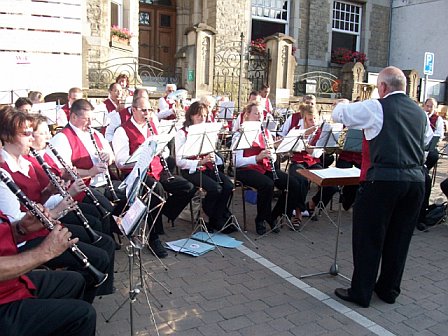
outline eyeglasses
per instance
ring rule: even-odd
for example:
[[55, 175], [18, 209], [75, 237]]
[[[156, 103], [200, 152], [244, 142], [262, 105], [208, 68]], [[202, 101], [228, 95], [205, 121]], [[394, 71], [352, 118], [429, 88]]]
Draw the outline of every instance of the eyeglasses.
[[25, 131], [21, 133], [22, 135], [28, 137], [33, 135], [33, 129], [26, 129]]
[[150, 112], [154, 110], [151, 108], [144, 109], [144, 108], [135, 107], [136, 109], [141, 111], [144, 112]]

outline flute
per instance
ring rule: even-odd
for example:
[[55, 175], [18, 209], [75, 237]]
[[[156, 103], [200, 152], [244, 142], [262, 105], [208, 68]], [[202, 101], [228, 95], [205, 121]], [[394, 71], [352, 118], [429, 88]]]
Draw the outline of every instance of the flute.
[[[60, 195], [65, 198], [67, 196], [71, 197], [69, 193], [65, 188], [65, 187], [60, 184], [56, 176], [52, 171], [50, 167], [47, 162], [45, 162], [41, 155], [34, 149], [30, 147], [30, 153], [36, 158], [38, 162], [41, 166], [51, 182], [57, 190]], [[87, 219], [82, 212], [78, 205], [76, 204], [73, 209], [77, 218], [79, 219], [86, 231], [93, 244], [95, 244], [103, 238], [93, 230], [89, 224]]]
[[[160, 177], [167, 180], [168, 182], [175, 178], [174, 177], [171, 173], [168, 167], [167, 163], [163, 157], [163, 155], [161, 154], [157, 156], [159, 156], [160, 162], [162, 166], [164, 175]], [[153, 135], [155, 134], [154, 131], [154, 130], [150, 122], [146, 117], [145, 120], [148, 128]]]
[[[271, 156], [268, 157], [268, 158], [271, 168], [273, 176], [273, 179], [274, 181], [278, 179], [279, 178], [276, 172], [275, 166]], [[262, 123], [261, 125], [261, 133], [266, 146], [266, 149], [271, 150], [270, 146], [269, 148], [269, 143], [265, 133], [265, 129]]]
[[[102, 162], [106, 164], [106, 170], [104, 171], [104, 175], [106, 179], [107, 187], [112, 197], [112, 202], [115, 203], [119, 202], [120, 200], [117, 195], [114, 189], [110, 175], [108, 169], [108, 163], [106, 162]], [[97, 156], [101, 161], [100, 150], [94, 136], [93, 129], [89, 127], [89, 132], [91, 140], [95, 148]]]
[[[48, 148], [49, 148], [54, 155], [64, 168], [74, 180], [75, 180], [81, 177], [63, 160], [63, 159], [51, 143], [47, 143]], [[110, 212], [101, 205], [97, 198], [89, 188], [87, 187], [85, 191], [86, 195], [90, 199], [97, 209], [103, 218], [105, 218], [110, 215]]]
[[[54, 229], [54, 225], [50, 219], [37, 207], [35, 203], [26, 196], [20, 188], [16, 185], [12, 179], [5, 174], [3, 170], [0, 170], [0, 180], [6, 184], [6, 185], [11, 191], [18, 199], [20, 203], [24, 206], [42, 223], [44, 227], [50, 231]], [[79, 248], [76, 244], [73, 244], [68, 250], [77, 260], [90, 274], [95, 280], [95, 286], [97, 287], [104, 283], [108, 277], [108, 274], [102, 273], [92, 265], [91, 265], [86, 256]]]

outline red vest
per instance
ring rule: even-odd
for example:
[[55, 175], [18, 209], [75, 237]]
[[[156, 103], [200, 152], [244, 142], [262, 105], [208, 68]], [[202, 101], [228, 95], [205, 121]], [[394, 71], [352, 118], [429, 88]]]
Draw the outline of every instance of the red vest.
[[433, 131], [435, 131], [438, 118], [438, 116], [435, 112], [430, 118], [429, 116], [430, 125]]
[[[146, 139], [130, 119], [124, 124], [122, 126], [126, 133], [128, 137], [129, 141], [129, 155], [132, 155], [137, 149]], [[160, 175], [163, 170], [163, 168], [160, 162], [160, 156], [155, 156], [151, 162], [148, 172], [148, 174], [155, 178], [156, 180], [160, 180]], [[154, 124], [151, 119], [150, 123], [154, 131], [154, 135], [157, 135], [157, 131]], [[130, 169], [124, 168], [126, 169], [121, 169], [123, 172], [128, 173], [132, 171], [131, 167]], [[148, 137], [152, 134], [148, 128], [148, 130]]]
[[[0, 305], [24, 299], [33, 297], [30, 291], [36, 289], [35, 285], [32, 282], [27, 276], [23, 275], [15, 278], [3, 281], [0, 281]], [[11, 226], [8, 219], [4, 214], [0, 212], [0, 256], [10, 256], [17, 255], [18, 253]]]
[[65, 113], [67, 117], [67, 120], [69, 120], [70, 111], [70, 107], [69, 107], [68, 103], [64, 105], [61, 108]]
[[269, 98], [267, 97], [266, 96], [264, 111], [263, 110], [265, 120], [267, 115], [269, 113], [271, 113], [270, 105], [269, 102]]
[[[86, 148], [73, 129], [68, 125], [61, 132], [66, 135], [70, 145], [72, 152], [71, 159], [72, 165], [78, 168], [87, 170], [93, 167], [93, 163], [91, 159], [90, 155]], [[103, 147], [100, 139], [96, 133], [94, 133], [94, 137], [99, 148], [102, 151]]]
[[[244, 157], [248, 157], [257, 155], [263, 150], [266, 148], [266, 145], [263, 138], [262, 134], [260, 132], [259, 137], [259, 143], [255, 142], [252, 143], [252, 147], [248, 149], [244, 149], [243, 151], [243, 155]], [[241, 167], [241, 169], [246, 170], [254, 170], [260, 172], [261, 174], [265, 174], [267, 170], [268, 171], [272, 171], [272, 169], [268, 158], [264, 158], [262, 162], [257, 162], [256, 164], [252, 164], [244, 167]], [[270, 136], [268, 132], [265, 130], [266, 137]]]
[[[305, 150], [305, 151], [294, 153], [291, 159], [292, 162], [297, 163], [303, 163], [307, 164], [308, 168], [318, 163], [320, 163], [320, 159], [316, 158], [311, 155]], [[320, 137], [320, 136], [322, 129], [321, 126], [317, 131], [315, 135], [309, 143], [309, 145], [313, 146], [316, 145], [317, 141]], [[296, 115], [294, 113], [293, 117]]]
[[[19, 172], [12, 172], [6, 162], [2, 162], [0, 166], [2, 168], [8, 172], [15, 183], [31, 201], [38, 203], [42, 203], [41, 195], [41, 191], [48, 185], [48, 179], [39, 178], [32, 164], [29, 167], [28, 177]], [[24, 237], [24, 240], [30, 240], [38, 237], [42, 237], [48, 235], [48, 230], [44, 228], [38, 231], [28, 234]], [[21, 204], [21, 211], [27, 211], [27, 209]]]
[[361, 165], [360, 182], [362, 182], [366, 180], [366, 178], [367, 172], [370, 167], [371, 164], [370, 159], [370, 154], [369, 143], [366, 139], [364, 135], [363, 137], [362, 146], [362, 161]]
[[122, 125], [126, 122], [132, 117], [132, 113], [130, 108], [124, 108], [119, 111], [120, 121], [121, 119], [121, 125]]
[[[176, 119], [176, 114], [174, 113], [172, 114], [171, 114], [167, 117], [166, 117], [162, 119], [168, 120], [172, 120]], [[168, 97], [164, 97], [165, 100], [169, 107], [169, 109], [172, 109], [174, 105], [174, 103], [170, 103], [168, 99], [166, 98]], [[160, 112], [160, 109], [157, 110]]]
[[361, 165], [362, 161], [362, 154], [361, 152], [343, 151], [342, 151], [339, 156], [339, 159], [342, 160], [349, 162], [356, 163], [357, 165]]
[[109, 113], [117, 109], [116, 105], [112, 102], [110, 98], [107, 98], [104, 102], [105, 105], [107, 110]]
[[299, 122], [302, 118], [302, 116], [300, 112], [298, 112], [293, 114], [292, 114], [291, 118], [291, 122], [290, 126], [288, 130], [289, 131], [294, 128], [299, 128]]

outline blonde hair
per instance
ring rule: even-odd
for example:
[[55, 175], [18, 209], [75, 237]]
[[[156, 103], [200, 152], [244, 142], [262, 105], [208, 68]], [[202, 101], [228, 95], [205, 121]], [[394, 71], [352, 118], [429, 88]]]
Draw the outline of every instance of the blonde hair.
[[244, 118], [245, 122], [247, 120], [252, 108], [255, 106], [258, 107], [258, 106], [262, 106], [260, 101], [251, 101], [244, 107], [243, 112], [244, 114], [245, 112]]

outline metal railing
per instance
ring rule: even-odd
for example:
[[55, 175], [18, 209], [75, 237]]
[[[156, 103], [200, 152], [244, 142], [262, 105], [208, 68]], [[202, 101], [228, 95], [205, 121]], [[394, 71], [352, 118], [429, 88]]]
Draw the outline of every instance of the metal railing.
[[298, 96], [306, 94], [312, 94], [318, 97], [337, 98], [341, 96], [341, 83], [339, 79], [334, 75], [330, 73], [319, 71], [314, 71], [294, 76], [294, 95]]

